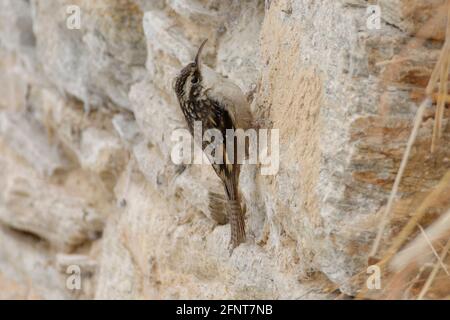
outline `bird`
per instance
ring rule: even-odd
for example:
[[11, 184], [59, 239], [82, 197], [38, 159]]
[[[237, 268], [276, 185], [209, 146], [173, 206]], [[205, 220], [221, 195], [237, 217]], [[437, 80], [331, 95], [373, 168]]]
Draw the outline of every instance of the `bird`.
[[[191, 135], [194, 136], [194, 125], [195, 121], [201, 121], [203, 131], [211, 129], [219, 130], [224, 139], [220, 146], [223, 158], [222, 163], [210, 163], [223, 184], [225, 196], [225, 205], [231, 230], [229, 247], [230, 251], [246, 241], [245, 218], [240, 202], [239, 179], [242, 162], [236, 158], [238, 145], [235, 137], [233, 146], [234, 150], [227, 150], [227, 129], [241, 129], [246, 130], [252, 127], [253, 120], [249, 104], [245, 96], [239, 87], [201, 62], [202, 51], [208, 39], [205, 39], [201, 44], [193, 61], [184, 66], [174, 80], [174, 90]], [[210, 201], [216, 201], [209, 207], [219, 212], [225, 206], [220, 203], [222, 199], [214, 193], [210, 193]], [[203, 141], [202, 146], [203, 152], [208, 144]], [[227, 222], [224, 218], [222, 223]]]

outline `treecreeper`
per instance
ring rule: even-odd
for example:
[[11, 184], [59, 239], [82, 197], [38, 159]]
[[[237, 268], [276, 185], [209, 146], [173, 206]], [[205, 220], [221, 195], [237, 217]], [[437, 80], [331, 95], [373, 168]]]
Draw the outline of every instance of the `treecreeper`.
[[[221, 133], [223, 139], [215, 150], [222, 161], [209, 161], [223, 184], [226, 198], [222, 206], [219, 194], [210, 192], [210, 208], [212, 216], [218, 221], [224, 223], [228, 220], [231, 228], [230, 251], [246, 241], [245, 218], [240, 201], [239, 182], [242, 159], [237, 157], [245, 157], [245, 152], [236, 152], [239, 147], [246, 148], [245, 143], [230, 133], [238, 129], [246, 130], [251, 128], [253, 121], [249, 104], [245, 96], [239, 87], [210, 68], [201, 64], [201, 55], [207, 39], [201, 44], [193, 61], [185, 66], [174, 80], [174, 89], [189, 130], [194, 139], [194, 124], [201, 123], [203, 132], [210, 130], [216, 130]], [[203, 152], [208, 145], [208, 143], [204, 141], [200, 142]], [[220, 218], [220, 213], [225, 208], [226, 212], [225, 218]], [[237, 145], [244, 143], [244, 147]]]

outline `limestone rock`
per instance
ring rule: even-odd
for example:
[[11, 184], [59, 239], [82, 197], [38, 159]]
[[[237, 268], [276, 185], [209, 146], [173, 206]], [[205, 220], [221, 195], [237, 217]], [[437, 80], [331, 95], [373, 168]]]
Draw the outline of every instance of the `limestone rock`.
[[56, 144], [51, 144], [43, 126], [28, 115], [19, 113], [4, 112], [0, 114], [0, 133], [8, 144], [12, 148], [25, 159], [42, 175], [52, 175], [57, 169], [61, 170], [67, 168], [68, 162], [61, 153]]
[[[27, 235], [21, 235], [0, 225], [0, 239], [3, 247], [0, 253], [0, 265], [2, 277], [15, 282], [15, 289], [20, 298], [37, 299], [71, 299], [70, 291], [65, 288], [65, 282], [56, 269], [53, 264], [53, 258], [51, 252], [45, 244]], [[20, 283], [24, 285], [20, 289]], [[14, 264], [9, 263], [14, 260]]]
[[0, 43], [10, 51], [12, 51], [21, 56], [29, 69], [33, 69], [35, 61], [35, 53], [36, 39], [33, 30], [33, 25], [31, 7], [29, 1], [23, 0], [13, 1], [15, 0], [5, 0], [0, 3]]
[[70, 195], [62, 188], [49, 185], [30, 170], [23, 166], [14, 167], [3, 162], [5, 172], [1, 175], [6, 185], [2, 192], [2, 206], [0, 212], [0, 220], [5, 224], [19, 230], [27, 231], [47, 240], [60, 249], [68, 249], [81, 244], [90, 239], [96, 239], [103, 226], [103, 217], [85, 199]]
[[[367, 29], [367, 0], [318, 1], [310, 0], [237, 1], [233, 0], [4, 0], [0, 2], [0, 243], [0, 286], [11, 288], [9, 297], [70, 299], [75, 298], [153, 298], [274, 299], [335, 298], [326, 294], [328, 288], [338, 288], [347, 295], [356, 293], [351, 278], [365, 272], [368, 252], [402, 157], [415, 113], [442, 46], [445, 27], [444, 0], [381, 1], [381, 30]], [[173, 132], [187, 129], [172, 86], [174, 78], [184, 64], [191, 62], [201, 42], [208, 38], [202, 62], [241, 88], [250, 104], [257, 127], [279, 130], [279, 167], [275, 175], [261, 175], [261, 166], [243, 165], [240, 180], [242, 202], [246, 215], [248, 241], [228, 254], [229, 225], [219, 225], [209, 213], [208, 192], [223, 192], [219, 180], [210, 165], [174, 163], [171, 157], [174, 147]], [[398, 192], [406, 213], [411, 211], [418, 197], [434, 186], [450, 167], [448, 108], [444, 115], [443, 142], [433, 156], [428, 153], [435, 109], [427, 110]], [[83, 280], [81, 291], [67, 290], [68, 268], [79, 266]], [[80, 29], [68, 29], [68, 5], [80, 8]], [[398, 230], [392, 225], [383, 237], [383, 241]]]
[[[59, 0], [55, 3], [51, 1], [32, 1], [33, 11], [33, 26], [36, 36], [37, 55], [46, 75], [61, 88], [84, 102], [86, 109], [108, 102], [107, 97], [120, 107], [129, 108], [129, 102], [127, 96], [130, 85], [140, 76], [145, 60], [145, 46], [141, 23], [142, 13], [137, 5], [132, 0], [120, 1], [111, 7], [110, 1], [75, 1]], [[81, 11], [81, 28], [72, 30], [67, 28], [66, 20], [68, 16], [66, 11], [68, 5], [78, 5]], [[50, 65], [45, 61], [54, 61]]]
[[445, 0], [422, 1], [418, 0], [409, 1], [405, 0], [394, 0], [396, 1], [382, 0], [380, 3], [384, 19], [388, 22], [411, 34], [416, 34], [420, 37], [441, 40], [445, 39], [446, 4]]

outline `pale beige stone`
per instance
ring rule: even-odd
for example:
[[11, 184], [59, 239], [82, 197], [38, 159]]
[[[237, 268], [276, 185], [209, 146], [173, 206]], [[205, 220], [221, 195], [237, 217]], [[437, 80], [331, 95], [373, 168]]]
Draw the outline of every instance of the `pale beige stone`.
[[[2, 0], [0, 6], [0, 286], [11, 288], [10, 298], [194, 298], [297, 299], [326, 297], [325, 288], [336, 288], [353, 295], [356, 289], [348, 280], [366, 269], [368, 251], [402, 156], [414, 116], [442, 44], [445, 15], [439, 7], [445, 0], [379, 1], [382, 12], [381, 30], [367, 30], [367, 0], [322, 1], [306, 0], [241, 1], [187, 0]], [[176, 165], [171, 160], [173, 130], [187, 128], [171, 85], [181, 67], [191, 62], [201, 42], [208, 37], [202, 62], [241, 88], [251, 106], [255, 124], [280, 130], [280, 169], [275, 176], [261, 176], [259, 166], [243, 166], [240, 183], [246, 214], [248, 242], [228, 254], [229, 225], [218, 225], [208, 212], [208, 191], [221, 190], [219, 180], [209, 165]], [[441, 144], [434, 158], [429, 152], [434, 110], [428, 110], [400, 185], [400, 197], [407, 213], [417, 204], [416, 197], [434, 186], [450, 165], [449, 143]], [[66, 291], [67, 267], [74, 264], [86, 270], [85, 286], [81, 292]], [[78, 5], [82, 13], [82, 29], [67, 30], [66, 23], [68, 5]], [[448, 109], [444, 117], [443, 141], [449, 140]]]

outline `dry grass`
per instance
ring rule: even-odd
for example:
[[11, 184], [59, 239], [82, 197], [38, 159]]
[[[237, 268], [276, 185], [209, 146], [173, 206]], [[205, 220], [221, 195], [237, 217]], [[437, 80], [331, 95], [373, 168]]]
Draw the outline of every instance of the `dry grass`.
[[[380, 222], [377, 235], [370, 252], [369, 264], [374, 264], [380, 267], [382, 274], [382, 288], [378, 290], [369, 290], [366, 285], [367, 274], [363, 272], [353, 277], [352, 281], [361, 287], [357, 299], [448, 299], [450, 295], [450, 258], [448, 254], [450, 247], [450, 169], [435, 187], [428, 191], [422, 202], [407, 218], [397, 233], [389, 239], [384, 239], [386, 227], [391, 224], [394, 213], [398, 189], [419, 130], [426, 107], [436, 102], [433, 131], [432, 135], [430, 156], [432, 156], [442, 142], [443, 122], [445, 106], [450, 100], [448, 90], [450, 59], [450, 0], [448, 0], [447, 7], [448, 12], [446, 36], [439, 58], [432, 73], [428, 84], [425, 90], [426, 97], [417, 111], [412, 131], [390, 194], [389, 200]], [[431, 219], [425, 219], [427, 213], [438, 207], [442, 213]], [[400, 57], [396, 60], [407, 59]]]

